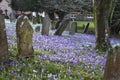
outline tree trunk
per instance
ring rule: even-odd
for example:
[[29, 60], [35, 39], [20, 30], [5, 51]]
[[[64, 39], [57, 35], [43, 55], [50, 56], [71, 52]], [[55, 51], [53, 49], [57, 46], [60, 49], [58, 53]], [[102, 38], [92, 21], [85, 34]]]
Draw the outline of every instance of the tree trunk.
[[18, 57], [21, 57], [19, 58], [24, 57], [28, 57], [33, 55], [34, 54], [34, 50], [32, 45], [32, 41], [33, 35], [32, 37], [33, 33], [33, 29], [28, 20], [25, 16], [20, 16], [17, 21], [16, 25], [16, 29], [17, 41], [18, 53]]
[[109, 24], [108, 23], [109, 11], [109, 7], [112, 0], [103, 1], [99, 0], [100, 1], [96, 0], [95, 0], [94, 5], [94, 13], [95, 27], [96, 41], [96, 47], [95, 48], [101, 51], [105, 51], [109, 48], [110, 44], [108, 43], [110, 43], [108, 38], [110, 38], [108, 36], [110, 35], [106, 35], [106, 32], [110, 31], [108, 29]]
[[43, 16], [42, 23], [42, 35], [49, 35], [49, 31], [50, 23], [50, 19], [48, 15], [47, 16], [47, 12], [44, 18]]
[[116, 48], [112, 49], [108, 52], [107, 59], [104, 72], [104, 76], [103, 80], [120, 80], [120, 47], [114, 47]]
[[110, 30], [111, 34], [116, 35], [118, 35], [120, 30], [120, 20], [117, 20], [112, 26], [111, 24]]
[[51, 23], [51, 30], [54, 30], [55, 28], [55, 24], [56, 24], [55, 20], [52, 20]]
[[5, 24], [4, 17], [1, 13], [0, 16], [0, 62], [7, 62], [8, 60], [8, 56], [9, 58], [8, 53], [8, 45], [7, 40], [6, 31]]
[[40, 17], [39, 12], [36, 12], [36, 21], [39, 25], [41, 22], [41, 15]]
[[62, 20], [62, 21], [59, 26], [54, 35], [58, 35], [61, 36], [63, 31], [66, 29], [68, 22], [69, 24], [70, 19], [66, 19]]
[[62, 21], [63, 20], [59, 20], [59, 22], [58, 20], [55, 26], [55, 29], [58, 29], [60, 25], [60, 24]]

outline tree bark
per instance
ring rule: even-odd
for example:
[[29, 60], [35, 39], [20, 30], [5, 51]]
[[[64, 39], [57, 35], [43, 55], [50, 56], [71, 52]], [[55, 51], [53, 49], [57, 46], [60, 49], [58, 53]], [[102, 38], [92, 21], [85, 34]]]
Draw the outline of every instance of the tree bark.
[[8, 45], [7, 40], [6, 31], [5, 24], [4, 17], [1, 13], [0, 16], [0, 62], [7, 62], [9, 60], [8, 51]]
[[107, 1], [99, 0], [100, 1], [96, 0], [94, 2], [94, 17], [95, 27], [96, 41], [96, 47], [94, 47], [100, 51], [105, 51], [109, 48], [110, 44], [108, 43], [110, 43], [108, 37], [109, 39], [109, 35], [107, 35], [105, 34], [109, 32], [108, 28], [109, 30], [108, 26], [109, 27], [108, 21], [109, 13], [109, 9], [110, 11], [109, 7], [112, 0], [105, 0]]
[[107, 59], [104, 72], [104, 76], [103, 80], [120, 80], [120, 47], [114, 47], [116, 48], [109, 50], [111, 51], [108, 51]]

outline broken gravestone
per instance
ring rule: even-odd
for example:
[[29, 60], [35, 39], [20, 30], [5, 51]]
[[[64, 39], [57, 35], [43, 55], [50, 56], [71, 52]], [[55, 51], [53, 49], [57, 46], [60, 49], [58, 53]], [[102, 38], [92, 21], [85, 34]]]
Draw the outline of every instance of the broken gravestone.
[[69, 33], [70, 35], [74, 35], [76, 31], [77, 27], [77, 22], [72, 22], [70, 26]]
[[16, 22], [16, 27], [17, 41], [18, 53], [18, 57], [28, 57], [33, 55], [34, 54], [34, 50], [32, 45], [32, 41], [33, 35], [32, 37], [33, 33], [33, 29], [29, 22], [27, 17], [22, 15], [23, 16], [18, 17], [17, 24]]
[[4, 17], [0, 12], [0, 62], [7, 62], [8, 60], [8, 56], [9, 58], [8, 53], [8, 46], [6, 33], [5, 24]]
[[115, 47], [115, 48], [108, 51], [107, 59], [104, 72], [104, 76], [103, 80], [120, 80], [120, 47], [116, 46], [118, 47]]

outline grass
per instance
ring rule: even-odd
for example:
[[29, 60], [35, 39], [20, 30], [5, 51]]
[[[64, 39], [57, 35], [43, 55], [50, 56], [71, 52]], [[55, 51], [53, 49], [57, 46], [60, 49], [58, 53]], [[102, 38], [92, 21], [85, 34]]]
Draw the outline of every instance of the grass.
[[88, 22], [90, 23], [89, 26], [89, 31], [94, 33], [94, 23], [92, 21], [75, 21], [77, 22], [77, 26], [78, 30], [76, 30], [80, 33], [82, 33], [84, 28], [83, 25], [87, 25]]
[[82, 25], [87, 25], [88, 22], [90, 23], [89, 28], [94, 28], [94, 23], [91, 21], [87, 21], [89, 22], [85, 21], [75, 21], [77, 22], [77, 26], [80, 27], [84, 26]]

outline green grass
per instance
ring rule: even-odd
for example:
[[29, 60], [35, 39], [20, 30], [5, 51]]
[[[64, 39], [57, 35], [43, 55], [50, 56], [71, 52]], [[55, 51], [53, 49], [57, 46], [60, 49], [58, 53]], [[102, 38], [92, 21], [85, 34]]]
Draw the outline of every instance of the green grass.
[[94, 23], [92, 21], [76, 21], [77, 23], [77, 28], [78, 28], [77, 32], [82, 33], [84, 28], [83, 25], [87, 25], [88, 22], [90, 23], [89, 26], [89, 31], [88, 29], [89, 32], [87, 33], [92, 33], [90, 32], [94, 33]]
[[90, 23], [89, 28], [94, 28], [94, 23], [91, 21], [86, 22], [88, 21], [75, 21], [77, 22], [77, 26], [79, 27], [83, 27], [82, 26], [87, 24], [89, 22]]

